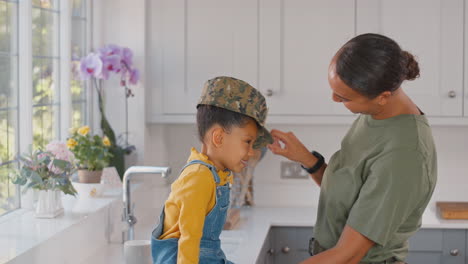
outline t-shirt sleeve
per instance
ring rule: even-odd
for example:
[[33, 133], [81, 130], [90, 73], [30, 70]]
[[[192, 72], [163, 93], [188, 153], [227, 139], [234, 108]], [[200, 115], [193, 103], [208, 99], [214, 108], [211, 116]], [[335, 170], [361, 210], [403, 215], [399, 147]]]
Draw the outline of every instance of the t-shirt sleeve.
[[348, 225], [369, 239], [380, 245], [384, 246], [391, 237], [418, 206], [425, 197], [429, 189], [424, 161], [422, 156], [419, 152], [411, 150], [398, 150], [389, 153], [375, 161], [370, 167], [369, 173], [360, 191], [358, 198], [352, 207], [347, 220]]
[[205, 217], [209, 209], [209, 205], [216, 187], [213, 177], [210, 171], [207, 169], [186, 175], [181, 182], [176, 194], [173, 194], [178, 197], [177, 201], [180, 206], [179, 226], [181, 234], [178, 245], [178, 263], [198, 263], [199, 259], [200, 243], [203, 231]]

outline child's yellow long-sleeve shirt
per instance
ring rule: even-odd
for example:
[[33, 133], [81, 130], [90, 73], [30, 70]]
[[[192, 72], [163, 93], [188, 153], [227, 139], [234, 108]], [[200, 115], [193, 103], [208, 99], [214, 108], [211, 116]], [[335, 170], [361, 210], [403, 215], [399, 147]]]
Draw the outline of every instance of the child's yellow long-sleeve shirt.
[[[200, 243], [204, 225], [205, 218], [214, 206], [216, 201], [216, 185], [213, 174], [207, 166], [200, 164], [195, 164], [188, 167], [181, 173], [179, 177], [171, 186], [171, 192], [165, 204], [165, 214], [163, 232], [159, 239], [179, 238], [178, 249], [177, 263], [198, 263], [199, 259]], [[188, 162], [192, 160], [200, 160], [213, 165], [206, 155], [200, 153], [193, 147]], [[229, 171], [216, 171], [221, 179], [219, 185], [223, 185], [228, 182], [232, 183], [232, 177]]]

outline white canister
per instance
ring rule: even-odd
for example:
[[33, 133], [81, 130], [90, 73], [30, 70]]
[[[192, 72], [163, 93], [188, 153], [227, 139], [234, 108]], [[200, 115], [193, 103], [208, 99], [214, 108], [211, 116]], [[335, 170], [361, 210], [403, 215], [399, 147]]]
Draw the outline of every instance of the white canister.
[[129, 240], [124, 243], [124, 258], [126, 264], [152, 264], [151, 247], [151, 240]]

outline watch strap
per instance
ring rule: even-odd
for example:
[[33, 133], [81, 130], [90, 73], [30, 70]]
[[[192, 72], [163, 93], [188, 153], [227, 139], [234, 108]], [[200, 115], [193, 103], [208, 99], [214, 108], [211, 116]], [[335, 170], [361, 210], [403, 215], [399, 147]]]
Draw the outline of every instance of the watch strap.
[[319, 153], [315, 151], [312, 151], [311, 154], [315, 156], [318, 160], [315, 165], [309, 168], [307, 168], [302, 165], [300, 166], [305, 170], [310, 174], [316, 173], [323, 165], [324, 163], [324, 157]]

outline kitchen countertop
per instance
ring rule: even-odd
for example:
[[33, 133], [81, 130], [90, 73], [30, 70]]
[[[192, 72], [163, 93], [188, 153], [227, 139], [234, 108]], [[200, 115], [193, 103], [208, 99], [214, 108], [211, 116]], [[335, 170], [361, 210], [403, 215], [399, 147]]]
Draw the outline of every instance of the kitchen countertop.
[[227, 231], [223, 231], [223, 233], [227, 232], [229, 237], [239, 236], [240, 243], [237, 249], [232, 252], [225, 252], [229, 260], [239, 264], [255, 263], [267, 235], [271, 226], [314, 226], [316, 219], [316, 213], [317, 209], [314, 207], [290, 207], [286, 208], [264, 207], [243, 208], [241, 215], [241, 222], [238, 227], [238, 230]]
[[[224, 230], [221, 235], [222, 247], [229, 260], [239, 264], [248, 264], [255, 263], [271, 226], [289, 226], [293, 227], [302, 226], [315, 226], [317, 207], [310, 207], [261, 207], [243, 208], [241, 212], [241, 219], [235, 230]], [[468, 229], [468, 220], [444, 220], [439, 218], [436, 214], [435, 204], [432, 208], [430, 205], [423, 216], [422, 228], [462, 229]], [[98, 250], [95, 255], [87, 259], [83, 263], [115, 263], [123, 263], [123, 254], [122, 245], [112, 244]]]
[[[230, 254], [225, 253], [231, 261], [242, 264], [247, 263], [255, 263], [270, 227], [275, 226], [315, 226], [317, 207], [293, 207], [285, 208], [263, 207], [255, 207], [242, 210], [242, 222], [239, 226], [239, 229], [231, 232], [227, 237], [233, 237], [237, 234], [241, 242], [238, 248]], [[421, 228], [436, 229], [468, 229], [468, 220], [448, 220], [442, 219], [437, 215], [435, 204], [428, 206], [423, 216]]]
[[[241, 211], [241, 219], [235, 230], [223, 230], [221, 237], [221, 247], [230, 261], [239, 264], [254, 264], [269, 230], [271, 226], [313, 226], [316, 218], [316, 207], [291, 207], [287, 208], [281, 207], [277, 208], [269, 207], [253, 207], [251, 208], [243, 208]], [[110, 244], [95, 251], [95, 254], [85, 259], [82, 263], [96, 263], [103, 264], [107, 263], [124, 264], [123, 255], [123, 244]], [[144, 233], [151, 234], [151, 229], [155, 223], [146, 223], [144, 220], [136, 225], [136, 233], [135, 237], [142, 237]], [[139, 224], [144, 226], [137, 227]]]
[[[62, 201], [65, 211], [65, 213], [55, 218], [47, 219], [36, 218], [33, 210], [20, 209], [10, 214], [6, 215], [0, 219], [0, 263], [6, 263], [11, 261], [17, 263], [19, 257], [26, 255], [44, 243], [53, 239], [58, 235], [80, 226], [87, 221], [88, 217], [104, 210], [113, 203], [118, 203], [121, 196], [121, 188], [110, 189], [110, 188], [100, 197], [92, 199], [81, 199], [68, 195], [62, 195]], [[67, 254], [74, 251], [72, 247], [67, 247], [61, 250]]]
[[468, 229], [468, 220], [449, 220], [440, 218], [435, 203], [430, 203], [426, 209], [423, 215], [422, 224], [421, 228], [444, 229]]
[[[317, 208], [313, 206], [308, 207], [254, 207], [241, 209], [241, 221], [235, 230], [223, 231], [221, 236], [222, 246], [229, 260], [239, 264], [255, 263], [265, 239], [271, 226], [315, 226]], [[45, 241], [53, 237], [55, 233], [60, 233], [71, 228], [84, 221], [92, 211], [98, 211], [112, 203], [117, 203], [120, 198], [120, 190], [115, 190], [115, 193], [109, 194], [86, 206], [88, 212], [75, 212], [78, 205], [77, 200], [71, 197], [64, 198], [64, 203], [69, 208], [65, 215], [56, 219], [42, 220], [35, 219], [31, 211], [23, 214], [20, 218], [14, 217], [4, 219], [0, 224], [0, 249], [0, 263], [7, 262], [35, 247]], [[80, 263], [123, 263], [123, 245], [118, 243], [110, 243], [93, 249], [84, 262], [78, 261]], [[468, 220], [448, 220], [440, 219], [436, 211], [435, 203], [431, 203], [424, 213], [422, 221], [422, 228], [463, 229], [468, 229]], [[136, 234], [140, 233], [140, 237], [147, 238], [156, 223], [142, 218], [136, 226]]]

